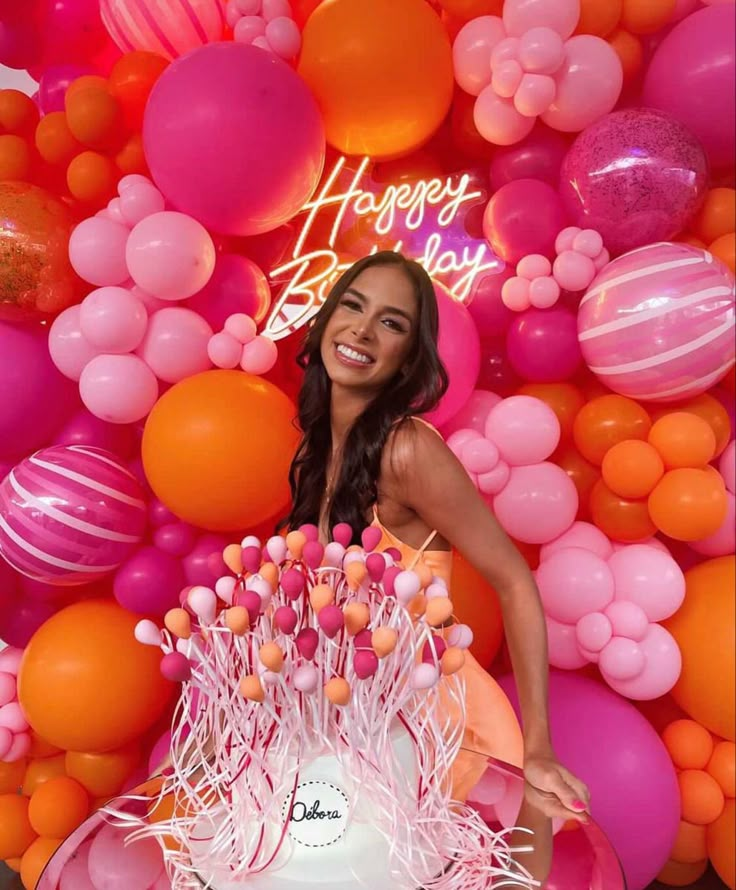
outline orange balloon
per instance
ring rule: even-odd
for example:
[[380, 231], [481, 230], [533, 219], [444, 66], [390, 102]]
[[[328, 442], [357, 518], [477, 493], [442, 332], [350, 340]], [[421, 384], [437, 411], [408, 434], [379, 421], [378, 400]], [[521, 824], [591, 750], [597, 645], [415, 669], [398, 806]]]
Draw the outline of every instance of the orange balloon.
[[716, 436], [711, 426], [702, 418], [690, 412], [671, 412], [656, 420], [649, 433], [648, 440], [661, 457], [667, 469], [687, 467], [704, 467], [713, 459], [716, 449]]
[[472, 628], [474, 637], [470, 650], [481, 666], [488, 669], [498, 653], [504, 636], [502, 615], [497, 593], [471, 564], [458, 551], [453, 551], [452, 574], [450, 588], [455, 615], [460, 622], [467, 624]]
[[501, 16], [503, 8], [503, 0], [439, 0], [439, 4], [442, 9], [449, 14], [463, 21], [467, 21], [476, 17], [487, 15]]
[[89, 796], [80, 783], [67, 776], [60, 776], [49, 780], [38, 787], [30, 799], [28, 814], [32, 827], [41, 837], [65, 837], [70, 833], [86, 818], [89, 808]]
[[67, 751], [65, 762], [67, 775], [73, 778], [83, 786], [89, 795], [95, 798], [108, 797], [119, 792], [126, 780], [134, 771], [140, 760], [141, 752], [139, 743], [135, 742], [122, 748], [102, 754]]
[[670, 694], [690, 717], [720, 737], [736, 742], [736, 600], [733, 593], [736, 586], [736, 557], [726, 556], [704, 562], [686, 572], [686, 596], [683, 604], [677, 612], [663, 624], [674, 637], [680, 649], [683, 661], [681, 675]]
[[671, 858], [681, 863], [698, 863], [707, 857], [706, 832], [705, 825], [696, 825], [681, 819], [673, 847], [670, 853]]
[[623, 0], [580, 0], [580, 17], [575, 32], [577, 34], [590, 34], [604, 38], [613, 32], [620, 20], [623, 8]]
[[573, 433], [575, 444], [582, 456], [592, 463], [600, 466], [607, 451], [617, 443], [629, 439], [646, 440], [652, 422], [646, 410], [633, 400], [616, 394], [610, 394], [591, 399], [578, 413], [573, 424]]
[[[664, 464], [657, 450], [648, 443], [640, 440], [633, 439], [620, 442], [612, 447], [605, 455], [601, 469], [603, 479], [612, 492], [624, 498], [635, 499], [646, 497], [652, 490], [664, 474]], [[710, 433], [710, 428], [706, 426]]]
[[23, 777], [26, 771], [27, 763], [26, 759], [20, 759], [11, 763], [0, 760], [0, 794], [13, 793], [19, 792], [23, 782]]
[[629, 84], [637, 78], [643, 66], [644, 58], [644, 51], [641, 40], [635, 35], [621, 28], [616, 28], [607, 39], [609, 43], [620, 59], [623, 71], [624, 83]]
[[450, 108], [453, 91], [452, 53], [448, 36], [438, 15], [424, 0], [332, 0], [317, 7], [305, 26], [298, 71], [317, 99], [325, 122], [327, 142], [344, 153], [368, 155], [376, 159], [396, 157], [410, 153], [426, 142], [439, 127]]
[[126, 126], [131, 129], [141, 129], [145, 106], [151, 91], [158, 78], [168, 65], [169, 61], [156, 53], [139, 50], [125, 54], [115, 62], [109, 77], [109, 91], [119, 102], [122, 108]]
[[736, 746], [734, 742], [724, 740], [715, 745], [713, 753], [707, 766], [707, 771], [718, 783], [727, 799], [736, 797]]
[[696, 863], [685, 863], [669, 860], [657, 876], [658, 881], [668, 886], [679, 887], [686, 887], [691, 885], [701, 877], [705, 872], [708, 866], [708, 858]]
[[64, 95], [65, 105], [78, 93], [90, 89], [96, 90], [104, 92], [109, 92], [108, 85], [108, 81], [103, 77], [99, 75], [83, 75], [73, 81], [66, 90]]
[[54, 165], [66, 165], [77, 154], [83, 150], [82, 145], [75, 139], [70, 130], [64, 112], [58, 111], [44, 115], [36, 128], [35, 137], [35, 143], [41, 157], [48, 163]]
[[149, 175], [149, 171], [145, 158], [143, 147], [142, 135], [139, 133], [132, 133], [120, 150], [115, 154], [114, 159], [116, 165], [121, 174], [125, 175], [136, 173], [144, 175]]
[[39, 110], [35, 102], [27, 95], [19, 90], [11, 89], [1, 89], [0, 94], [0, 131], [7, 133], [31, 137], [39, 120]]
[[151, 727], [165, 710], [174, 687], [162, 677], [160, 670], [161, 651], [136, 642], [133, 631], [139, 618], [110, 600], [89, 600], [70, 605], [47, 620], [35, 634], [26, 648], [19, 675], [19, 699], [31, 726], [45, 738], [67, 750], [104, 752], [127, 744]]
[[682, 541], [698, 541], [715, 533], [721, 526], [727, 514], [728, 502], [725, 486], [722, 479], [717, 473], [702, 469], [681, 468], [672, 470], [665, 474], [650, 495], [647, 502], [650, 516], [656, 528], [671, 538]]
[[730, 270], [732, 274], [736, 274], [736, 233], [732, 232], [721, 236], [713, 241], [709, 246], [709, 251], [726, 265]]
[[297, 445], [297, 434], [292, 424], [296, 409], [283, 392], [261, 378], [238, 371], [216, 370], [192, 376], [169, 389], [155, 405], [146, 422], [142, 444], [142, 455], [147, 479], [159, 499], [180, 518], [196, 526], [216, 531], [240, 530], [252, 526], [284, 509], [289, 499], [288, 470]]
[[24, 796], [30, 797], [40, 785], [53, 778], [65, 775], [65, 757], [64, 752], [53, 756], [30, 760], [24, 774], [22, 792]]
[[668, 725], [662, 734], [662, 739], [675, 766], [680, 769], [702, 770], [706, 767], [711, 758], [714, 748], [713, 739], [709, 731], [695, 721], [687, 719], [683, 719], [675, 721]]
[[561, 443], [572, 441], [574, 421], [577, 415], [585, 404], [585, 399], [580, 389], [572, 383], [526, 383], [519, 388], [518, 393], [523, 394], [537, 398], [546, 403], [554, 412], [560, 424], [561, 430]]
[[573, 445], [560, 447], [550, 459], [563, 469], [574, 483], [578, 493], [579, 505], [576, 517], [579, 520], [590, 520], [590, 496], [595, 485], [601, 477], [599, 469], [584, 459]]
[[78, 201], [99, 206], [106, 204], [115, 194], [116, 185], [119, 177], [119, 172], [115, 165], [107, 156], [95, 151], [84, 151], [72, 159], [68, 166], [66, 177], [69, 190]]
[[53, 745], [40, 737], [36, 733], [31, 733], [31, 747], [28, 753], [29, 758], [37, 759], [40, 758], [48, 758], [61, 753], [61, 749]]
[[693, 824], [705, 826], [709, 824], [719, 817], [723, 810], [725, 803], [725, 798], [719, 785], [708, 773], [702, 770], [683, 770], [678, 775], [678, 783], [680, 791], [682, 810], [682, 818]]
[[31, 178], [32, 162], [32, 156], [29, 144], [25, 138], [12, 134], [0, 135], [0, 180], [8, 180], [27, 181]]
[[623, 6], [621, 18], [621, 26], [634, 34], [652, 34], [664, 27], [671, 20], [678, 0], [623, 0]]
[[712, 428], [716, 438], [716, 447], [715, 456], [718, 457], [725, 449], [732, 436], [730, 420], [728, 413], [720, 401], [709, 393], [704, 393], [698, 396], [675, 405], [671, 405], [665, 410], [660, 409], [652, 416], [655, 421], [665, 414], [674, 411], [684, 411], [695, 415], [705, 420]]
[[75, 90], [71, 95], [67, 93], [65, 102], [67, 121], [71, 132], [76, 139], [89, 148], [101, 150], [110, 149], [120, 142], [123, 134], [123, 118], [120, 103], [106, 90], [89, 86], [88, 88]]
[[736, 801], [728, 800], [720, 817], [713, 823], [707, 827], [706, 833], [708, 852], [712, 866], [725, 884], [732, 890], [736, 887], [736, 845], [733, 840], [736, 835]]
[[15, 857], [4, 860], [8, 868], [17, 873], [20, 873], [21, 865], [21, 857]]
[[704, 203], [696, 217], [690, 223], [690, 230], [704, 242], [708, 244], [726, 234], [733, 233], [736, 229], [736, 192], [733, 188], [717, 187], [708, 191]]
[[650, 517], [646, 500], [639, 500], [623, 498], [611, 491], [602, 479], [594, 485], [590, 495], [590, 512], [593, 523], [602, 531], [612, 539], [624, 543], [635, 543], [644, 541], [653, 536], [657, 530]]
[[28, 816], [28, 810], [29, 802], [26, 798], [16, 794], [1, 794], [0, 799], [0, 859], [7, 859], [21, 856], [37, 836], [31, 825]]
[[63, 842], [63, 838], [55, 838], [39, 837], [30, 845], [22, 857], [20, 875], [25, 890], [35, 890], [43, 872], [51, 858]]

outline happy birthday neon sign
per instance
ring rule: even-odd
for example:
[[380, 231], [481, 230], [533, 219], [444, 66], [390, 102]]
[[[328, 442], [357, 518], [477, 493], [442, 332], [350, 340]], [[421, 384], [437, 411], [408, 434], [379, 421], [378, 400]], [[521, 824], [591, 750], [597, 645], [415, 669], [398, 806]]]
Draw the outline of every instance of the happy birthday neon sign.
[[[262, 332], [274, 340], [282, 339], [303, 326], [319, 311], [335, 281], [354, 262], [355, 257], [346, 258], [341, 242], [348, 218], [353, 224], [367, 222], [374, 242], [367, 252], [374, 253], [381, 249], [404, 250], [404, 238], [398, 239], [388, 246], [385, 242], [397, 228], [409, 234], [419, 231], [431, 211], [435, 215], [434, 227], [417, 251], [412, 251], [412, 257], [424, 267], [430, 276], [446, 283], [452, 296], [461, 301], [467, 300], [477, 277], [483, 273], [498, 270], [502, 265], [485, 241], [475, 241], [468, 236], [466, 244], [449, 249], [442, 238], [452, 226], [461, 225], [466, 211], [484, 199], [484, 192], [473, 188], [471, 175], [464, 173], [458, 177], [436, 178], [388, 185], [381, 194], [360, 186], [370, 163], [370, 158], [363, 158], [346, 188], [338, 183], [346, 165], [346, 158], [340, 157], [326, 177], [318, 194], [302, 208], [306, 216], [289, 259], [270, 272], [271, 281], [284, 283]], [[307, 249], [307, 240], [326, 213], [335, 214], [324, 248]]]

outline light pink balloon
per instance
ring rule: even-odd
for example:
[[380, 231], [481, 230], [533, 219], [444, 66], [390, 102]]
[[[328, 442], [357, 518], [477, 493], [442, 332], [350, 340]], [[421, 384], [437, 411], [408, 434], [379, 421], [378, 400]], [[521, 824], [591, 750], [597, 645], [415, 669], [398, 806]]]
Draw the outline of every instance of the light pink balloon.
[[4, 760], [10, 763], [15, 762], [27, 756], [31, 748], [31, 738], [28, 732], [23, 731], [14, 734], [12, 742], [10, 747], [4, 756]]
[[645, 656], [645, 667], [639, 675], [629, 680], [618, 680], [604, 674], [606, 680], [613, 690], [621, 695], [634, 700], [651, 700], [664, 695], [672, 689], [680, 675], [682, 664], [681, 654], [676, 642], [670, 633], [658, 623], [651, 623], [644, 639], [638, 644]]
[[174, 383], [193, 375], [209, 369], [211, 364], [208, 354], [208, 344], [214, 333], [208, 323], [192, 310], [181, 307], [167, 307], [150, 316], [147, 331], [137, 353], [146, 363], [157, 377], [165, 382]]
[[453, 45], [453, 62], [456, 81], [466, 93], [476, 96], [491, 82], [490, 56], [493, 49], [506, 35], [502, 20], [496, 16], [480, 16], [469, 21], [460, 29]]
[[88, 856], [89, 875], [97, 890], [132, 890], [132, 888], [149, 888], [159, 877], [163, 868], [163, 857], [158, 843], [152, 838], [145, 838], [128, 847], [123, 846], [127, 834], [126, 830], [105, 825], [92, 841]]
[[727, 512], [723, 523], [715, 533], [701, 540], [690, 543], [691, 549], [700, 554], [711, 557], [722, 556], [735, 553], [736, 547], [736, 499], [731, 492], [727, 490]]
[[111, 220], [97, 217], [92, 217], [81, 221], [71, 234], [69, 242], [69, 255], [71, 264], [80, 277], [96, 286], [117, 285], [127, 280], [129, 276], [126, 260], [126, 244], [130, 233], [127, 227]]
[[551, 28], [543, 27], [534, 27], [524, 33], [519, 40], [518, 55], [525, 72], [548, 75], [554, 73], [562, 64], [564, 57], [564, 44], [559, 34]]
[[122, 353], [134, 350], [141, 343], [148, 321], [148, 315], [145, 307], [138, 298], [127, 289], [119, 287], [104, 287], [92, 291], [81, 304], [79, 319], [82, 334], [90, 344], [101, 352], [114, 353]]
[[491, 86], [486, 86], [479, 94], [474, 106], [474, 121], [480, 135], [487, 141], [493, 144], [505, 146], [515, 144], [529, 134], [534, 127], [535, 119], [523, 116], [517, 110], [511, 100], [497, 95]]
[[242, 369], [248, 373], [258, 375], [267, 373], [275, 365], [278, 355], [276, 343], [270, 338], [260, 335], [243, 347], [243, 354], [240, 364]]
[[20, 733], [24, 732], [30, 727], [25, 717], [18, 701], [11, 701], [0, 707], [0, 727], [4, 727], [14, 733]]
[[625, 681], [634, 679], [644, 670], [646, 663], [646, 657], [641, 647], [634, 641], [625, 637], [614, 636], [600, 653], [598, 662], [601, 672], [606, 679], [612, 679], [616, 681]]
[[473, 392], [468, 400], [458, 413], [452, 417], [450, 421], [442, 426], [442, 433], [445, 439], [457, 431], [463, 429], [471, 429], [484, 434], [486, 419], [491, 409], [501, 401], [501, 397], [490, 391], [476, 389]]
[[509, 465], [503, 460], [499, 460], [497, 464], [489, 471], [478, 475], [477, 482], [479, 490], [486, 495], [496, 495], [505, 487], [510, 477], [511, 469]]
[[150, 412], [158, 397], [158, 383], [154, 374], [145, 362], [136, 355], [119, 355], [101, 354], [92, 359], [83, 370], [79, 382], [81, 398], [88, 410], [97, 417], [112, 423], [133, 423], [143, 419]]
[[501, 455], [512, 467], [533, 464], [546, 460], [556, 450], [560, 437], [560, 425], [556, 415], [548, 405], [539, 399], [524, 395], [517, 395], [502, 400], [489, 413], [485, 426], [485, 436], [496, 444]]
[[59, 882], [59, 890], [97, 890], [89, 875], [88, 866], [89, 850], [93, 841], [89, 840], [83, 843], [68, 860], [61, 871]]
[[576, 631], [573, 625], [561, 623], [545, 615], [547, 629], [548, 645], [548, 654], [550, 665], [567, 670], [576, 670], [586, 665], [588, 660], [580, 651], [576, 637]]
[[165, 199], [161, 193], [151, 181], [133, 183], [121, 191], [119, 202], [121, 216], [131, 228], [148, 216], [164, 211], [165, 205]]
[[0, 727], [0, 761], [4, 760], [6, 755], [12, 747], [14, 736], [6, 727]]
[[286, 60], [292, 59], [298, 54], [301, 47], [301, 34], [297, 25], [294, 20], [286, 15], [282, 15], [270, 20], [266, 26], [265, 35], [271, 48], [277, 55]]
[[637, 604], [643, 609], [650, 621], [660, 621], [672, 615], [681, 605], [685, 596], [685, 579], [682, 571], [673, 558], [668, 554], [643, 544], [633, 544], [620, 550], [610, 558], [608, 564], [614, 577], [617, 600], [628, 600]]
[[524, 73], [522, 67], [516, 59], [506, 59], [492, 62], [493, 75], [491, 84], [492, 88], [500, 97], [511, 99], [519, 87], [521, 83]]
[[198, 221], [185, 214], [172, 211], [164, 211], [146, 217], [133, 228], [127, 241], [126, 258], [131, 277], [142, 289], [159, 298], [174, 301], [191, 297], [207, 284], [215, 267], [215, 248], [209, 233]]
[[605, 561], [615, 552], [613, 546], [606, 535], [590, 522], [576, 521], [559, 537], [543, 546], [540, 551], [540, 558], [542, 562], [557, 551], [573, 547], [588, 550], [595, 554]]
[[605, 616], [609, 619], [615, 635], [629, 638], [638, 642], [645, 638], [650, 622], [644, 610], [635, 603], [625, 600], [615, 600], [605, 608]]
[[226, 331], [215, 333], [209, 340], [207, 349], [209, 357], [213, 364], [222, 369], [233, 369], [239, 364], [243, 351], [243, 345], [234, 337]]
[[248, 44], [252, 44], [259, 37], [265, 36], [266, 30], [266, 23], [260, 15], [244, 15], [234, 26], [233, 36], [236, 41]]
[[61, 373], [73, 380], [79, 380], [84, 368], [100, 351], [87, 341], [81, 332], [80, 317], [81, 306], [77, 304], [70, 307], [61, 312], [54, 320], [49, 331], [49, 351], [52, 360]]
[[529, 117], [535, 117], [548, 109], [555, 98], [556, 92], [556, 85], [552, 77], [544, 74], [533, 74], [525, 73], [522, 78], [514, 97], [514, 106], [523, 115]]
[[503, 22], [509, 35], [519, 37], [530, 29], [543, 27], [552, 29], [564, 39], [570, 36], [576, 28], [580, 14], [580, 0], [505, 0], [503, 7]]
[[140, 301], [144, 306], [148, 315], [170, 305], [170, 301], [162, 300], [149, 294], [137, 285], [131, 279], [125, 285]]
[[584, 34], [570, 38], [565, 45], [565, 60], [562, 68], [555, 78], [557, 86], [555, 101], [540, 117], [549, 127], [565, 132], [578, 132], [612, 110], [619, 98], [623, 82], [623, 72], [620, 60], [614, 49], [604, 40], [596, 36]]
[[556, 304], [560, 295], [560, 287], [554, 278], [546, 276], [534, 279], [531, 283], [529, 289], [529, 298], [532, 306], [539, 309], [549, 308]]
[[508, 483], [493, 501], [493, 509], [499, 521], [508, 534], [521, 542], [544, 544], [558, 537], [573, 523], [579, 505], [577, 491], [574, 484], [561, 468], [548, 462], [512, 468]]
[[613, 636], [613, 629], [611, 621], [603, 612], [595, 611], [585, 615], [577, 622], [575, 629], [577, 642], [581, 649], [591, 652], [600, 652]]
[[736, 495], [736, 440], [731, 440], [721, 456], [719, 463], [719, 471], [729, 492]]
[[555, 259], [553, 270], [554, 277], [561, 288], [573, 292], [584, 290], [589, 286], [595, 276], [596, 270], [592, 259], [574, 250], [563, 250]]
[[568, 548], [554, 553], [540, 564], [536, 572], [536, 579], [545, 612], [555, 620], [568, 624], [575, 624], [589, 612], [600, 612], [614, 599], [614, 583], [613, 576], [606, 562], [591, 552], [580, 548]]
[[17, 695], [17, 681], [15, 676], [9, 673], [4, 672], [0, 672], [0, 707], [13, 701]]

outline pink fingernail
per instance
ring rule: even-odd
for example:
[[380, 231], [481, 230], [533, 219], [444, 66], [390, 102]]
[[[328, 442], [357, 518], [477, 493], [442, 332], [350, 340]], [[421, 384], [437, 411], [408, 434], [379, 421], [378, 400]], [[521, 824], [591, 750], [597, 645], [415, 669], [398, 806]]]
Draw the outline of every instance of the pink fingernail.
[[581, 810], [585, 810], [586, 806], [586, 804], [582, 801], [578, 799], [573, 801], [573, 807], [576, 809]]

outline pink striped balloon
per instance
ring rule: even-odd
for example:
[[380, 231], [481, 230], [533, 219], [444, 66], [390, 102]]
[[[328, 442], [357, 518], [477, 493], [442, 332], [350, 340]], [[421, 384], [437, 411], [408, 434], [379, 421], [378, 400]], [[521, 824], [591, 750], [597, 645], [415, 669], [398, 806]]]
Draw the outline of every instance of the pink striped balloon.
[[100, 0], [100, 10], [103, 23], [116, 45], [125, 52], [136, 50], [149, 50], [170, 59], [175, 58], [192, 49], [222, 39], [225, 23], [225, 0]]
[[24, 575], [45, 583], [57, 585], [80, 585], [99, 579], [115, 571], [142, 539], [146, 522], [145, 495], [138, 481], [112, 453], [89, 446], [52, 446], [38, 451], [14, 467], [0, 484], [0, 553], [11, 566]]
[[706, 251], [680, 243], [655, 243], [624, 254], [607, 265], [596, 278], [580, 303], [578, 318], [578, 333], [584, 361], [603, 383], [618, 394], [645, 401], [672, 402], [701, 394], [718, 381], [735, 362], [735, 319], [734, 277], [723, 264]]

